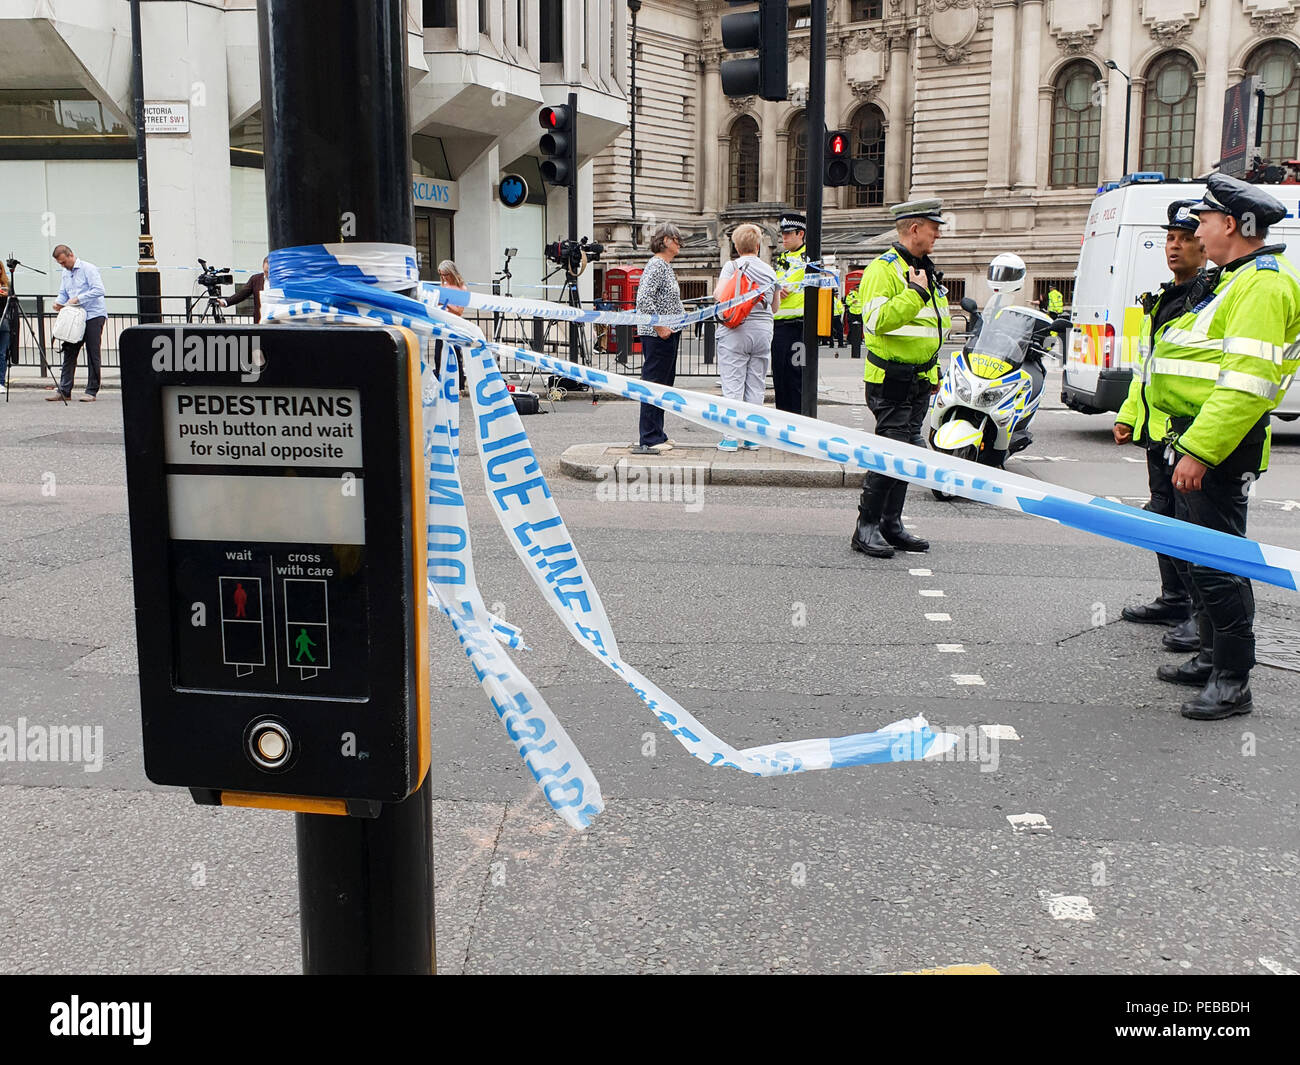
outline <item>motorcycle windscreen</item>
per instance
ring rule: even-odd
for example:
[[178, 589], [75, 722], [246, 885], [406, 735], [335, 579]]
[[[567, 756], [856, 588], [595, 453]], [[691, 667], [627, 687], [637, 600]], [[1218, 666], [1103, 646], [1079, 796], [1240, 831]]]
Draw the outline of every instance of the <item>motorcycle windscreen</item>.
[[988, 379], [1000, 377], [1023, 364], [1033, 344], [1038, 319], [1029, 314], [1014, 313], [1013, 308], [1004, 308], [991, 320], [986, 320], [974, 342], [969, 360], [972, 370], [981, 377]]

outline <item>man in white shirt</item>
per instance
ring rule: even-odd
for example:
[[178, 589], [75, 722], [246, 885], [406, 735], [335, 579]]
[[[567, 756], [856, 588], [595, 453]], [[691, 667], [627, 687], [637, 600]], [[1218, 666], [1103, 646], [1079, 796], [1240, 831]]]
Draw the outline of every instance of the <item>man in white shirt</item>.
[[107, 316], [104, 287], [99, 270], [92, 264], [77, 258], [68, 245], [58, 245], [52, 255], [62, 269], [62, 280], [59, 292], [53, 307], [56, 312], [66, 305], [80, 306], [86, 313], [85, 333], [81, 341], [74, 343], [64, 342], [61, 378], [54, 395], [46, 397], [47, 401], [69, 401], [71, 394], [78, 356], [83, 345], [87, 352], [88, 376], [86, 392], [81, 402], [94, 402], [100, 387], [101, 375], [100, 349], [102, 332]]

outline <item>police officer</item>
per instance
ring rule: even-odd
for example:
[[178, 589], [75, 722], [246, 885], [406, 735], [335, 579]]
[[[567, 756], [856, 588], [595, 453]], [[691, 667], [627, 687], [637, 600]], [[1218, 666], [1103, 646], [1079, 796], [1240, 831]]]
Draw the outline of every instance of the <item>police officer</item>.
[[[1194, 284], [1188, 299], [1189, 318], [1168, 325], [1153, 347], [1147, 392], [1153, 405], [1169, 413], [1176, 518], [1244, 537], [1250, 488], [1268, 462], [1270, 438], [1269, 414], [1281, 400], [1300, 362], [1290, 347], [1300, 334], [1300, 276], [1282, 253], [1284, 245], [1267, 243], [1268, 227], [1286, 216], [1286, 208], [1265, 190], [1216, 173], [1209, 177], [1202, 201], [1190, 209], [1199, 219], [1198, 232], [1209, 258], [1220, 265]], [[1188, 564], [1201, 644], [1199, 655], [1178, 666], [1161, 666], [1157, 672], [1162, 680], [1203, 689], [1180, 708], [1183, 717], [1213, 721], [1253, 710], [1248, 674], [1255, 663], [1253, 592], [1249, 580], [1197, 564]]]
[[[1165, 255], [1174, 279], [1161, 285], [1158, 292], [1145, 294], [1139, 298], [1145, 313], [1139, 339], [1139, 350], [1143, 367], [1151, 357], [1154, 343], [1170, 325], [1187, 326], [1194, 317], [1185, 311], [1188, 293], [1205, 266], [1206, 256], [1201, 240], [1195, 234], [1200, 221], [1190, 211], [1196, 200], [1176, 200], [1167, 208]], [[1136, 443], [1146, 450], [1150, 498], [1144, 509], [1172, 518], [1175, 508], [1171, 469], [1165, 459], [1168, 415], [1153, 405], [1147, 393], [1143, 370], [1135, 370], [1127, 397], [1116, 418], [1113, 433], [1116, 444]], [[1190, 589], [1186, 580], [1186, 565], [1166, 555], [1157, 555], [1161, 584], [1161, 594], [1149, 604], [1122, 608], [1122, 618], [1132, 622], [1178, 626], [1162, 638], [1163, 646], [1172, 651], [1197, 651], [1200, 647], [1196, 621], [1191, 616]]]
[[[939, 284], [941, 276], [929, 256], [940, 234], [942, 200], [929, 198], [891, 207], [899, 239], [864, 270], [858, 292], [867, 354], [864, 376], [866, 402], [876, 418], [876, 434], [924, 447], [920, 431], [932, 393], [938, 383], [938, 353], [951, 323], [945, 291]], [[896, 549], [912, 552], [928, 551], [929, 542], [906, 531], [900, 518], [908, 483], [874, 472], [866, 475], [860, 500], [857, 526], [851, 540], [852, 549], [874, 557], [891, 557]]]
[[803, 281], [808, 260], [805, 247], [806, 221], [804, 215], [786, 211], [779, 220], [783, 249], [775, 258], [774, 266], [779, 286], [780, 302], [774, 314], [771, 369], [777, 409], [799, 414], [802, 409], [802, 358], [796, 359], [796, 351], [802, 356], [804, 303]]
[[1057, 316], [1061, 315], [1064, 310], [1064, 299], [1062, 293], [1054, 287], [1047, 293], [1046, 304], [1046, 311], [1050, 314]]

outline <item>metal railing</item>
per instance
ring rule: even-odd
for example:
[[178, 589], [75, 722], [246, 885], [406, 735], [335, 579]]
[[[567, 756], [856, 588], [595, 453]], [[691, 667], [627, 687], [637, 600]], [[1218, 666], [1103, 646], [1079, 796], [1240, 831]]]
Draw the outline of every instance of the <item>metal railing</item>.
[[[57, 313], [52, 310], [53, 297], [38, 295], [17, 297], [25, 320], [11, 319], [11, 345], [17, 352], [17, 365], [42, 367], [42, 375], [49, 375], [51, 366], [56, 374], [62, 363], [62, 345], [51, 337]], [[101, 339], [101, 367], [120, 367], [120, 335], [126, 328], [139, 324], [138, 301], [134, 296], [105, 296], [108, 313]], [[162, 296], [162, 320], [164, 324], [213, 323], [207, 295]], [[237, 313], [232, 309], [222, 309], [224, 324], [254, 325], [254, 315]]]

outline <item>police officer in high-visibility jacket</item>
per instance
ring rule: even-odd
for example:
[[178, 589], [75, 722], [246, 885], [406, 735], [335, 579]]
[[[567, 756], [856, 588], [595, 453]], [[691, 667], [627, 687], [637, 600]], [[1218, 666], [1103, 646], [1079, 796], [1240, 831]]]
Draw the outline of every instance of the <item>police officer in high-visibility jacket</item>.
[[1047, 313], [1060, 316], [1064, 310], [1064, 299], [1062, 294], [1057, 288], [1053, 288], [1047, 293], [1046, 306]]
[[804, 289], [803, 284], [808, 261], [805, 244], [806, 218], [789, 210], [781, 215], [780, 224], [783, 250], [777, 254], [773, 263], [779, 286], [780, 301], [774, 315], [771, 368], [777, 409], [794, 413], [802, 413], [802, 402]]
[[[1198, 234], [1210, 259], [1222, 265], [1208, 272], [1188, 296], [1190, 320], [1171, 323], [1156, 342], [1148, 370], [1150, 401], [1169, 414], [1176, 518], [1244, 537], [1250, 488], [1268, 463], [1270, 439], [1269, 415], [1283, 397], [1300, 363], [1292, 346], [1300, 334], [1300, 275], [1282, 253], [1284, 244], [1267, 244], [1268, 227], [1286, 217], [1286, 208], [1265, 190], [1216, 173], [1209, 177], [1202, 201], [1190, 209], [1199, 219]], [[1181, 707], [1184, 718], [1214, 720], [1252, 712], [1249, 672], [1255, 663], [1254, 598], [1249, 580], [1197, 564], [1188, 565], [1201, 642], [1199, 655], [1178, 666], [1161, 666], [1157, 672], [1160, 679], [1203, 689]]]
[[[934, 199], [909, 202], [891, 208], [899, 239], [865, 269], [858, 290], [867, 355], [864, 375], [866, 403], [876, 418], [876, 434], [924, 447], [920, 429], [926, 416], [932, 391], [938, 386], [938, 353], [952, 323], [944, 290], [939, 283], [942, 276], [929, 257], [940, 234], [942, 200]], [[929, 542], [906, 531], [901, 516], [908, 483], [873, 472], [866, 475], [860, 500], [857, 525], [851, 540], [852, 549], [874, 557], [891, 557], [896, 549], [915, 553], [929, 550]]]
[[[1174, 516], [1175, 504], [1170, 465], [1166, 461], [1165, 439], [1169, 432], [1168, 415], [1151, 403], [1141, 367], [1152, 356], [1153, 344], [1168, 327], [1186, 328], [1196, 317], [1187, 312], [1186, 298], [1207, 263], [1204, 247], [1196, 232], [1199, 222], [1190, 210], [1197, 200], [1176, 200], [1168, 206], [1165, 245], [1166, 262], [1174, 277], [1155, 293], [1146, 293], [1140, 299], [1144, 312], [1138, 346], [1139, 350], [1127, 398], [1116, 417], [1113, 433], [1116, 444], [1136, 443], [1146, 451], [1150, 497], [1144, 509], [1168, 517]], [[1161, 593], [1152, 603], [1124, 607], [1120, 616], [1131, 622], [1177, 626], [1161, 640], [1168, 651], [1197, 651], [1200, 647], [1197, 623], [1193, 617], [1185, 562], [1158, 553], [1157, 560], [1161, 583]]]

